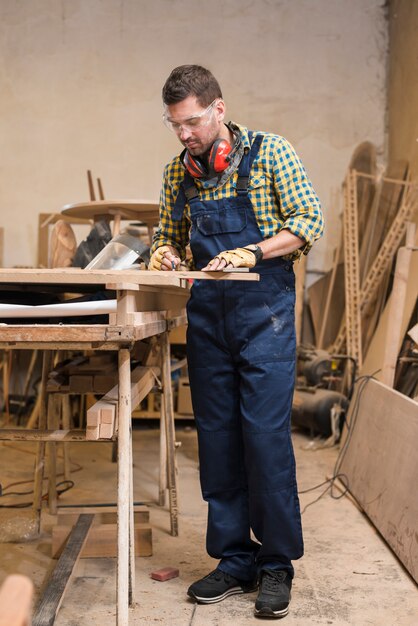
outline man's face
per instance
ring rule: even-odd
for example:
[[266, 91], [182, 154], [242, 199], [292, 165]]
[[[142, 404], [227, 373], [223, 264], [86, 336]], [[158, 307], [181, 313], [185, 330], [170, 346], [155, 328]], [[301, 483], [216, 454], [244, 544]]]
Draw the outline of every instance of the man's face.
[[217, 99], [206, 108], [201, 106], [197, 101], [196, 96], [190, 96], [180, 102], [165, 106], [165, 115], [166, 123], [177, 136], [184, 147], [194, 156], [200, 156], [209, 150], [215, 140], [219, 138], [223, 126], [223, 122], [225, 111], [225, 106], [223, 100]]

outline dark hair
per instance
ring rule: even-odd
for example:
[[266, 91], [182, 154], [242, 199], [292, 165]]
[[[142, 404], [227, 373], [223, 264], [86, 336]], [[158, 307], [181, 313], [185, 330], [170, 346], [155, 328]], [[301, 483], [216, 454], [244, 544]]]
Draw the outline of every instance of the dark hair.
[[206, 107], [218, 98], [222, 98], [222, 93], [218, 82], [209, 70], [199, 65], [182, 65], [173, 70], [164, 85], [162, 91], [163, 103], [169, 105], [177, 103], [185, 99], [190, 96], [195, 96], [198, 102], [201, 106]]

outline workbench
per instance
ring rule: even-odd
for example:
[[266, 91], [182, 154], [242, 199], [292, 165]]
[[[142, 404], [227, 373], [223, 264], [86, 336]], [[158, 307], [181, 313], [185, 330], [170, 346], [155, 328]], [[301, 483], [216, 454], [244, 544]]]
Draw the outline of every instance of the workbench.
[[[102, 288], [116, 292], [116, 311], [110, 314], [107, 323], [91, 324], [54, 323], [28, 324], [0, 324], [0, 348], [19, 349], [37, 348], [45, 351], [66, 350], [112, 350], [118, 353], [119, 396], [118, 401], [118, 492], [117, 497], [118, 519], [117, 598], [117, 626], [128, 626], [130, 605], [134, 604], [135, 579], [134, 554], [131, 415], [131, 384], [130, 351], [137, 341], [157, 335], [162, 339], [162, 362], [163, 410], [166, 426], [167, 450], [175, 448], [171, 387], [169, 330], [186, 323], [185, 306], [189, 295], [190, 279], [221, 280], [258, 280], [258, 275], [253, 273], [160, 272], [144, 270], [84, 270], [72, 269], [0, 269], [0, 293], [14, 288], [30, 293], [33, 289], [63, 294]], [[48, 429], [41, 422], [36, 430], [0, 429], [0, 439], [35, 440], [41, 442], [62, 441], [79, 441], [85, 439], [85, 431]], [[177, 510], [175, 476], [168, 471], [168, 486], [172, 524], [176, 524]]]

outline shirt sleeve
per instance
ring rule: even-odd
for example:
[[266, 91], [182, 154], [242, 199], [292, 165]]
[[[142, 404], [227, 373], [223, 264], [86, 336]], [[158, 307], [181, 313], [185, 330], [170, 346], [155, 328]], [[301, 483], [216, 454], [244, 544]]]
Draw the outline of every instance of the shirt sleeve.
[[172, 216], [173, 209], [180, 187], [180, 183], [182, 179], [182, 172], [176, 171], [182, 166], [171, 163], [164, 168], [163, 181], [160, 196], [159, 211], [160, 217], [159, 225], [153, 237], [153, 242], [151, 248], [151, 254], [158, 248], [164, 245], [169, 245], [175, 247], [178, 251], [181, 259], [184, 260], [186, 255], [186, 247], [189, 241], [189, 223], [186, 217], [186, 211], [184, 211], [181, 221], [173, 221]]
[[280, 211], [284, 221], [282, 229], [287, 229], [307, 243], [301, 250], [306, 255], [315, 240], [321, 237], [324, 227], [323, 215], [319, 199], [315, 192], [302, 163], [291, 144], [285, 138], [280, 138], [273, 166], [274, 172], [275, 190], [280, 202]]

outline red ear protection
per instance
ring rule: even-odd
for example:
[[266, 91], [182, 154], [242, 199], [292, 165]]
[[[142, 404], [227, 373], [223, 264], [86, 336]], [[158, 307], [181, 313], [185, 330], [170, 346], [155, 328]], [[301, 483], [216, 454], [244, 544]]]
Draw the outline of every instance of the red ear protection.
[[229, 164], [228, 156], [232, 150], [230, 143], [224, 139], [217, 139], [213, 144], [209, 152], [208, 159], [208, 166], [206, 167], [202, 160], [193, 156], [186, 150], [182, 156], [182, 160], [184, 165], [190, 174], [195, 178], [210, 177], [225, 170]]

